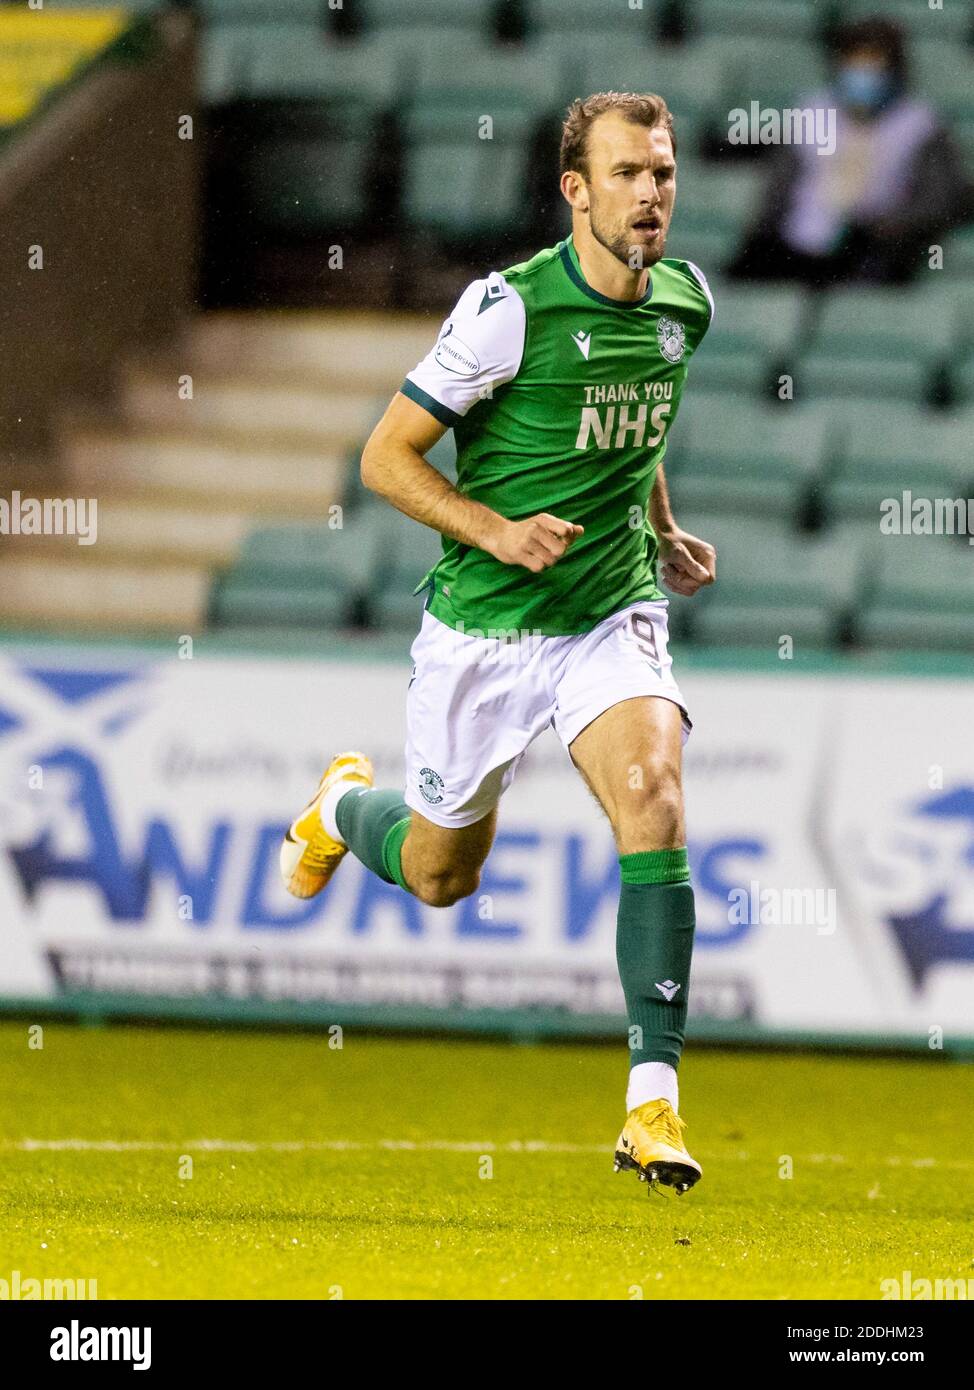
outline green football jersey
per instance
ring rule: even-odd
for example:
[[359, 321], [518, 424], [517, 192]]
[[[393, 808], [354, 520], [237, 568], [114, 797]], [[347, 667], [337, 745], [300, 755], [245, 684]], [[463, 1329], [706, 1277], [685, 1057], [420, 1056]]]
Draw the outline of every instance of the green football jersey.
[[561, 635], [584, 632], [631, 603], [662, 598], [656, 576], [658, 543], [648, 516], [648, 502], [669, 429], [677, 413], [689, 361], [710, 324], [714, 304], [703, 274], [689, 262], [665, 258], [652, 267], [646, 296], [634, 302], [610, 300], [586, 284], [571, 237], [526, 262], [473, 282], [464, 292], [427, 357], [407, 377], [402, 392], [455, 431], [458, 490], [514, 521], [545, 511], [585, 528], [563, 558], [540, 574], [502, 563], [483, 551], [444, 537], [442, 557], [419, 587], [429, 586], [428, 610], [447, 625], [490, 635], [505, 633]]

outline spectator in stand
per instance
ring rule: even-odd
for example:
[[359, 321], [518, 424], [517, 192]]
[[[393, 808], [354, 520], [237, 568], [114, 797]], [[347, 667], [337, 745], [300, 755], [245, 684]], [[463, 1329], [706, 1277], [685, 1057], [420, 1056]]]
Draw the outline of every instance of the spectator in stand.
[[783, 146], [776, 151], [761, 211], [728, 271], [739, 278], [797, 279], [819, 287], [842, 281], [882, 284], [906, 283], [923, 265], [926, 247], [939, 240], [950, 227], [972, 216], [974, 201], [957, 144], [929, 104], [909, 92], [908, 58], [903, 33], [897, 24], [877, 16], [845, 25], [836, 35], [831, 88], [800, 104], [835, 110], [836, 149], [833, 154], [820, 154], [813, 144]]

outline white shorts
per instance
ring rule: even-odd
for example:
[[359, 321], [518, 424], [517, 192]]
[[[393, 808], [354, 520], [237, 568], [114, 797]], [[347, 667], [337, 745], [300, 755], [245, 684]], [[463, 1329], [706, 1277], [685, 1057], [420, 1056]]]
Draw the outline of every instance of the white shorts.
[[550, 724], [566, 748], [598, 716], [621, 701], [640, 696], [659, 696], [676, 703], [682, 711], [684, 743], [692, 727], [683, 698], [673, 678], [667, 647], [667, 600], [636, 603], [610, 616], [587, 633], [562, 636], [529, 635], [517, 641], [457, 631], [426, 612], [411, 651], [414, 668], [407, 695], [406, 804], [443, 827], [463, 827], [479, 821], [493, 809], [511, 782], [528, 747]]

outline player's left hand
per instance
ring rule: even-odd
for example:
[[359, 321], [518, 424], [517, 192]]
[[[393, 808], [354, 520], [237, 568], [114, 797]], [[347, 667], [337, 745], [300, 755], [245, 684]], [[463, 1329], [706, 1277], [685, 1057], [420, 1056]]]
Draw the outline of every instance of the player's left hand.
[[714, 583], [716, 576], [716, 550], [712, 545], [686, 532], [675, 530], [659, 538], [660, 564], [660, 577], [671, 591], [684, 596], [692, 596], [702, 587]]

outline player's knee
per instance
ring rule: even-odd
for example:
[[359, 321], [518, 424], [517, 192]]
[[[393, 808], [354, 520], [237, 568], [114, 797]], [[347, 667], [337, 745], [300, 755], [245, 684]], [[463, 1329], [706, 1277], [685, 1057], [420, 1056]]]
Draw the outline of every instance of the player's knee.
[[479, 871], [463, 868], [453, 867], [431, 872], [423, 872], [413, 890], [416, 896], [427, 905], [435, 907], [448, 907], [475, 892], [479, 885], [480, 877]]
[[682, 835], [683, 819], [683, 797], [679, 769], [670, 763], [658, 763], [648, 768], [640, 786], [632, 787], [621, 808], [620, 829], [626, 841], [647, 839], [647, 846], [672, 843]]

